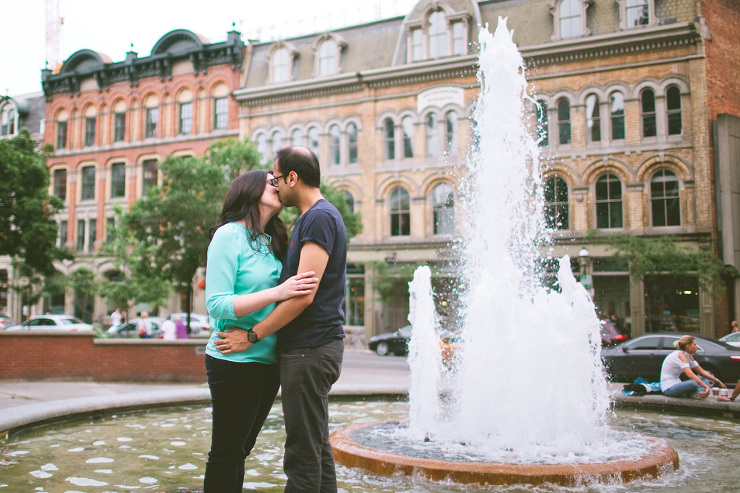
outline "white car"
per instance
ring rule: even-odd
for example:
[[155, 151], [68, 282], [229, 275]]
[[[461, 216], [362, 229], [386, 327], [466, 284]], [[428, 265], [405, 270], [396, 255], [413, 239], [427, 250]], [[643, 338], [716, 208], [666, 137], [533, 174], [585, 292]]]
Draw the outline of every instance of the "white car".
[[[209, 316], [204, 314], [191, 313], [191, 322], [190, 326], [191, 330], [190, 337], [210, 337], [210, 329]], [[178, 317], [183, 323], [187, 324], [187, 313], [183, 312], [174, 313], [169, 316], [169, 319], [173, 321]]]
[[720, 338], [719, 340], [736, 347], [740, 347], [740, 332], [733, 332], [731, 333], [726, 335]]
[[8, 327], [6, 331], [44, 330], [55, 331], [93, 331], [93, 326], [82, 321], [74, 316], [68, 315], [45, 315], [28, 318], [28, 320], [19, 325]]

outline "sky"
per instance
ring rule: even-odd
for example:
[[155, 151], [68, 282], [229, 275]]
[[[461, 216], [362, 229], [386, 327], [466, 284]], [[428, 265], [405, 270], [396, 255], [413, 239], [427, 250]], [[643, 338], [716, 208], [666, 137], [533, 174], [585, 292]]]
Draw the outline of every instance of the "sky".
[[[249, 38], [265, 41], [326, 30], [374, 20], [406, 15], [419, 0], [176, 0], [128, 0], [124, 2], [113, 2], [97, 0], [59, 0], [59, 13], [63, 20], [59, 45], [62, 61], [80, 49], [89, 49], [106, 55], [116, 62], [123, 61], [132, 44], [139, 57], [148, 56], [156, 43], [162, 36], [175, 29], [186, 29], [204, 36], [211, 42], [224, 42], [233, 22], [245, 41]], [[41, 71], [46, 65], [46, 0], [0, 0], [0, 95], [18, 96], [41, 91]]]

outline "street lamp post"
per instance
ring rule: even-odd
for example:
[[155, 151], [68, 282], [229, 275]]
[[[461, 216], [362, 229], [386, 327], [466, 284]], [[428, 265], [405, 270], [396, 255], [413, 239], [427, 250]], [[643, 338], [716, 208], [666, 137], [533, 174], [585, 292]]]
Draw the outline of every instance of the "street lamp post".
[[589, 252], [584, 246], [578, 253], [581, 270], [579, 281], [584, 287], [592, 299], [594, 295], [592, 283], [592, 277], [589, 273]]

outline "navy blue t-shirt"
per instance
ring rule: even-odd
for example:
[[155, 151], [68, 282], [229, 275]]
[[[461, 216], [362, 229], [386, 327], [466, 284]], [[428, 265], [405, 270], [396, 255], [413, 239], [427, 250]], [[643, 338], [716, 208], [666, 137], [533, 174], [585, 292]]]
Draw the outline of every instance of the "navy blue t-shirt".
[[282, 272], [280, 282], [296, 274], [299, 264], [301, 250], [305, 242], [313, 242], [325, 249], [329, 254], [327, 265], [313, 301], [302, 313], [278, 332], [278, 348], [285, 349], [321, 346], [338, 337], [344, 337], [344, 313], [342, 309], [345, 287], [347, 244], [345, 227], [339, 211], [327, 200], [321, 199], [302, 215], [298, 218], [294, 227]]

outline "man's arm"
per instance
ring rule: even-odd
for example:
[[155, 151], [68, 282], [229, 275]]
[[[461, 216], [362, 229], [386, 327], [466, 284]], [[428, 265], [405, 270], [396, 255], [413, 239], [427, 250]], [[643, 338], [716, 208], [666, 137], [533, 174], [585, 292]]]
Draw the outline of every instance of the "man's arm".
[[[282, 302], [263, 320], [254, 326], [253, 330], [260, 340], [279, 330], [293, 320], [312, 303], [326, 268], [329, 258], [329, 253], [322, 247], [316, 243], [310, 242], [305, 242], [301, 249], [298, 272], [313, 271], [318, 281], [309, 294], [288, 299]], [[220, 332], [216, 334], [223, 339], [214, 341], [217, 348], [222, 354], [229, 354], [246, 351], [252, 345], [247, 339], [247, 334], [246, 330], [233, 329], [224, 333]]]

